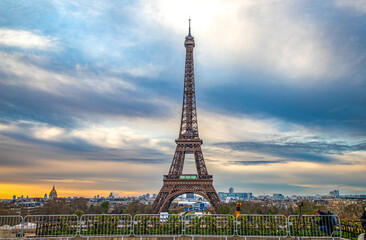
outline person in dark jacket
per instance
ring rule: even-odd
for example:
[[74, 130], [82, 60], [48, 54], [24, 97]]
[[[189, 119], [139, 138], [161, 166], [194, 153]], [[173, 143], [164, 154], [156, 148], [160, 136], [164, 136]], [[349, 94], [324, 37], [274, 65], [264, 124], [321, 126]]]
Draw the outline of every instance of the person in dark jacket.
[[364, 211], [364, 212], [360, 219], [361, 221], [362, 226], [365, 230], [366, 232], [366, 207]]
[[334, 226], [335, 224], [333, 218], [333, 216], [330, 212], [326, 213], [320, 210], [317, 210], [316, 212], [320, 217], [319, 221], [315, 221], [319, 226], [319, 230], [323, 232], [327, 235], [331, 236], [334, 230]]
[[[364, 212], [360, 219], [361, 223], [362, 226], [366, 233], [366, 207], [364, 211]], [[358, 239], [361, 240], [366, 240], [366, 234], [364, 233], [360, 235]]]

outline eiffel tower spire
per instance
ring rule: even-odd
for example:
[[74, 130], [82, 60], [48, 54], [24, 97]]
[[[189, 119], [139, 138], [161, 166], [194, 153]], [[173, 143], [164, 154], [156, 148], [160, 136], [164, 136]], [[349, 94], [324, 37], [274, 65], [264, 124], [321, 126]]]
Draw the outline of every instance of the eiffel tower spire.
[[[185, 193], [195, 193], [207, 199], [215, 211], [221, 206], [221, 202], [213, 186], [213, 182], [212, 175], [209, 175], [205, 164], [201, 147], [203, 143], [199, 137], [197, 119], [195, 91], [194, 65], [193, 60], [193, 50], [195, 46], [194, 38], [191, 34], [191, 19], [189, 19], [189, 30], [184, 43], [186, 50], [186, 55], [183, 99], [181, 121], [179, 136], [176, 140], [176, 149], [168, 175], [164, 175], [163, 186], [153, 204], [153, 209], [155, 213], [167, 211], [171, 203], [176, 197]], [[194, 155], [197, 174], [182, 174], [185, 156], [187, 154], [192, 154]]]
[[191, 18], [189, 18], [189, 32], [188, 36], [191, 36]]

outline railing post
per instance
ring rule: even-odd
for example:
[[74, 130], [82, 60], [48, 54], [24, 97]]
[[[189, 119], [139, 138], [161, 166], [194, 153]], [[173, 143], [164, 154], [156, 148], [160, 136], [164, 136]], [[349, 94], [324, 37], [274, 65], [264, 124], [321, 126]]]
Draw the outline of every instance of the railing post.
[[20, 236], [23, 237], [24, 237], [24, 226], [25, 222], [24, 224], [24, 219], [21, 215], [22, 222], [21, 223], [21, 229]]

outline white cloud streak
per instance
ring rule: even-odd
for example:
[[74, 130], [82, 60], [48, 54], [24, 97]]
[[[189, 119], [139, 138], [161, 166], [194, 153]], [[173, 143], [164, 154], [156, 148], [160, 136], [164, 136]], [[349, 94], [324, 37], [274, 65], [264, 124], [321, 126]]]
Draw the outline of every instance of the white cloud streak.
[[348, 68], [348, 63], [337, 58], [336, 53], [330, 41], [321, 27], [311, 19], [295, 14], [299, 11], [291, 1], [231, 1], [173, 1], [162, 0], [153, 2], [143, 1], [143, 16], [147, 24], [152, 28], [156, 23], [171, 33], [176, 40], [182, 42], [182, 33], [187, 33], [187, 25], [183, 24], [188, 17], [192, 15], [192, 27], [193, 35], [196, 35], [196, 41], [202, 64], [213, 65], [229, 65], [237, 67], [261, 69], [270, 72], [274, 72], [278, 75], [287, 77], [296, 83], [298, 79], [305, 77], [309, 78], [307, 82], [301, 82], [301, 85], [311, 83], [322, 78], [335, 78], [345, 73]]
[[12, 47], [17, 47], [27, 49], [51, 50], [55, 50], [57, 46], [56, 42], [56, 38], [48, 36], [44, 36], [29, 31], [0, 28], [0, 45]]
[[69, 74], [60, 72], [55, 72], [41, 67], [37, 65], [37, 58], [31, 56], [32, 61], [28, 61], [24, 59], [25, 55], [16, 53], [12, 54], [0, 52], [0, 58], [2, 61], [0, 64], [0, 72], [9, 76], [5, 79], [1, 79], [0, 81], [9, 85], [25, 85], [29, 87], [56, 94], [57, 95], [63, 95], [67, 96], [70, 95], [69, 90], [70, 88], [77, 89], [84, 91], [88, 89], [98, 93], [104, 93], [113, 92], [120, 88], [127, 90], [134, 91], [134, 85], [115, 77], [101, 76], [96, 76], [85, 68], [76, 65], [73, 74]]

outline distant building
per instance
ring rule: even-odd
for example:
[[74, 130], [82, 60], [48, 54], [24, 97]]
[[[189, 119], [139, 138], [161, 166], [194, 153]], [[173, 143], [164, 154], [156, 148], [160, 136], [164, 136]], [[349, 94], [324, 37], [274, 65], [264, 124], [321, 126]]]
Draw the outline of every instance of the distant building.
[[187, 193], [186, 196], [187, 199], [194, 199], [194, 193]]
[[13, 200], [16, 200], [16, 195], [13, 195]]
[[220, 199], [228, 199], [232, 198], [233, 199], [244, 200], [249, 200], [253, 198], [253, 197], [252, 193], [235, 193], [233, 188], [231, 186], [228, 193], [222, 192], [218, 192], [218, 195]]
[[47, 193], [44, 194], [44, 199], [47, 199]]
[[339, 190], [332, 190], [334, 191], [330, 191], [329, 194], [331, 196], [335, 197], [339, 197]]
[[274, 193], [273, 195], [273, 199], [276, 200], [283, 200], [284, 199], [284, 195], [279, 193]]
[[196, 202], [192, 204], [192, 207], [185, 207], [184, 210], [187, 211], [195, 212], [198, 211], [205, 211], [206, 209], [207, 204], [202, 202]]
[[53, 187], [49, 195], [49, 198], [52, 199], [56, 199], [57, 197], [57, 193], [55, 189], [55, 185], [53, 185]]
[[108, 197], [110, 199], [114, 198], [113, 192], [112, 191]]

